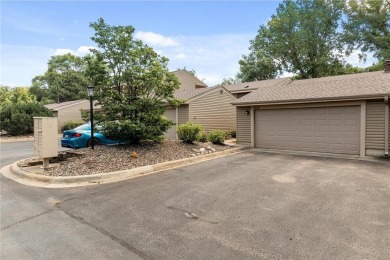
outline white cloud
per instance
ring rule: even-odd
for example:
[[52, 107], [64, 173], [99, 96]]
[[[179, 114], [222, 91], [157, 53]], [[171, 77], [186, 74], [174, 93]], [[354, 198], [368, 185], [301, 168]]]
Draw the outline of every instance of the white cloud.
[[86, 55], [90, 53], [90, 49], [96, 49], [96, 47], [90, 46], [80, 46], [76, 51], [76, 55], [81, 56], [82, 56]]
[[84, 56], [90, 53], [90, 49], [96, 49], [96, 47], [90, 46], [81, 46], [76, 50], [69, 49], [65, 49], [59, 48], [61, 49], [56, 49], [53, 54], [54, 55], [62, 55], [70, 53], [70, 54], [78, 56]]
[[163, 36], [163, 35], [151, 32], [145, 32], [139, 31], [135, 33], [134, 37], [137, 39], [141, 40], [147, 44], [148, 44], [152, 46], [158, 46], [165, 47], [178, 46], [178, 42], [169, 37]]
[[55, 50], [53, 55], [64, 55], [69, 53], [74, 55], [74, 51], [70, 49], [60, 49], [62, 48], [58, 49]]
[[178, 59], [185, 59], [187, 57], [186, 54], [182, 53], [180, 53], [176, 55], [175, 58]]
[[189, 70], [195, 70], [198, 77], [210, 86], [213, 86], [220, 83], [224, 78], [234, 77], [239, 70], [239, 66], [238, 62], [241, 58], [242, 54], [248, 53], [249, 41], [256, 35], [252, 34], [224, 34], [222, 35], [188, 36], [178, 36], [174, 38], [179, 44], [174, 48], [164, 48], [164, 56], [170, 59], [169, 65], [169, 69], [173, 71], [174, 70], [185, 67]]
[[346, 57], [345, 58], [346, 62], [354, 66], [361, 67], [365, 67], [370, 66], [377, 60], [373, 57], [373, 53], [367, 53], [367, 55], [366, 62], [362, 61], [359, 60], [359, 55], [360, 51], [354, 51], [350, 56]]

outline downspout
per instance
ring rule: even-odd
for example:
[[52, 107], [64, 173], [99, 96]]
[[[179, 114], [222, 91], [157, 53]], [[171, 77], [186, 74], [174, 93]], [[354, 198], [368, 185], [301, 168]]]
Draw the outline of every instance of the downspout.
[[385, 106], [385, 155], [386, 157], [389, 156], [389, 116], [390, 118], [389, 113], [389, 96], [385, 96], [384, 98]]

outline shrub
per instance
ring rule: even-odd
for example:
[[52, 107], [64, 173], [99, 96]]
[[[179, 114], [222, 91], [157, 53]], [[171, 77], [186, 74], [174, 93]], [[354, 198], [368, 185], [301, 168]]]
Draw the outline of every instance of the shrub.
[[236, 130], [232, 130], [230, 133], [230, 134], [232, 138], [236, 138]]
[[198, 140], [198, 136], [199, 134], [202, 130], [202, 126], [198, 124], [190, 123], [192, 122], [188, 122], [184, 124], [183, 124], [178, 127], [178, 131], [177, 131], [179, 139], [185, 141], [183, 142], [192, 143], [197, 140]]
[[208, 138], [206, 133], [202, 132], [200, 134], [199, 132], [198, 139], [197, 137], [198, 141], [203, 142], [207, 142]]
[[62, 127], [62, 131], [70, 130], [75, 128], [85, 123], [78, 121], [80, 122], [74, 121], [69, 121], [65, 123]]
[[36, 102], [29, 103], [15, 103], [7, 104], [1, 107], [0, 112], [0, 116], [1, 120], [0, 129], [5, 131], [9, 134], [14, 136], [26, 134], [33, 133], [34, 125], [33, 117], [48, 117], [52, 116], [52, 112], [41, 104]]
[[208, 135], [208, 139], [214, 144], [223, 144], [226, 138], [226, 132], [225, 132], [221, 130], [212, 130]]

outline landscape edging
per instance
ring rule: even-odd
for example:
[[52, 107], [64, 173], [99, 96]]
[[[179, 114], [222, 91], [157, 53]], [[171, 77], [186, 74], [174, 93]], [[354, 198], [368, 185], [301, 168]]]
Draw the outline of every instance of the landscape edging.
[[154, 165], [143, 166], [131, 169], [118, 171], [114, 172], [102, 173], [90, 175], [58, 177], [54, 176], [48, 176], [32, 173], [22, 169], [17, 165], [20, 161], [13, 163], [10, 168], [13, 174], [20, 178], [41, 182], [48, 185], [52, 184], [57, 185], [74, 184], [83, 185], [81, 184], [89, 185], [94, 183], [98, 183], [106, 181], [111, 182], [123, 180], [137, 176], [150, 173], [183, 166], [225, 156], [230, 154], [239, 152], [248, 149], [248, 147], [239, 147], [213, 153], [171, 161], [159, 163]]

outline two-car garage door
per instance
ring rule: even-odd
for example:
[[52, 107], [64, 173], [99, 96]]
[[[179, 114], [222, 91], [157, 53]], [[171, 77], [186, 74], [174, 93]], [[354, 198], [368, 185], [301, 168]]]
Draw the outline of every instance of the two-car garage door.
[[344, 107], [327, 107], [283, 109], [265, 109], [255, 110], [255, 146], [260, 148], [303, 151], [344, 154], [359, 154], [360, 134], [360, 106], [346, 106]]

